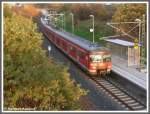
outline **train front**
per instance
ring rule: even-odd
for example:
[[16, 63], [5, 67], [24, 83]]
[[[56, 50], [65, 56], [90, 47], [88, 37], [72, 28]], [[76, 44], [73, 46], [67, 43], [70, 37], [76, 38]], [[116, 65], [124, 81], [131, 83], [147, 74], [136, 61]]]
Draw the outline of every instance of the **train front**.
[[110, 73], [112, 68], [111, 55], [112, 54], [108, 51], [98, 51], [90, 53], [89, 58], [89, 70], [90, 74], [95, 75], [105, 75]]

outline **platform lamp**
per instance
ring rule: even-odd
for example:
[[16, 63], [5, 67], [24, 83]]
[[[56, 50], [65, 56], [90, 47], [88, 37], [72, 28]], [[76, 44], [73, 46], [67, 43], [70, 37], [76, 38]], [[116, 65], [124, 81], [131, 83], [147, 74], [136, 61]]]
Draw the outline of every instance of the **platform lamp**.
[[94, 15], [90, 15], [91, 19], [92, 17], [93, 23], [93, 28], [90, 28], [90, 32], [93, 32], [93, 44], [95, 42], [94, 39]]
[[48, 54], [50, 57], [51, 46], [49, 44], [48, 47], [47, 46], [48, 49], [48, 53], [50, 54]]

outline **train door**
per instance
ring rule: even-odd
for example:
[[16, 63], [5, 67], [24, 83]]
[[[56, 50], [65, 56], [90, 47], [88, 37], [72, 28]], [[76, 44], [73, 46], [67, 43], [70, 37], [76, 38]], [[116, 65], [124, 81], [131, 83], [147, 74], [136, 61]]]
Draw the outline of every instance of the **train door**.
[[79, 50], [78, 53], [78, 59], [79, 63], [85, 67], [87, 67], [88, 63], [87, 59], [88, 61], [88, 57], [86, 53]]
[[78, 63], [80, 59], [79, 53], [80, 51], [78, 48], [76, 51], [77, 59]]
[[85, 60], [85, 64], [88, 69], [89, 59], [88, 54], [86, 52]]
[[71, 45], [69, 45], [69, 54], [72, 58], [76, 59], [76, 48]]
[[64, 40], [62, 44], [63, 45], [63, 49], [67, 54], [67, 44]]

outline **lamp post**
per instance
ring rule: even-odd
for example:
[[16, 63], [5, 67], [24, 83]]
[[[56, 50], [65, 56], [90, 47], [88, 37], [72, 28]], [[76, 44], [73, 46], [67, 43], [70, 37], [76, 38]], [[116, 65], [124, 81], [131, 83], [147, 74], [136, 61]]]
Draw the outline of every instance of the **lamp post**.
[[72, 35], [74, 32], [74, 17], [73, 13], [70, 13], [70, 14], [72, 18]]
[[94, 15], [90, 15], [90, 16], [93, 20], [93, 29], [90, 29], [90, 32], [93, 32], [93, 44], [95, 42], [94, 39]]

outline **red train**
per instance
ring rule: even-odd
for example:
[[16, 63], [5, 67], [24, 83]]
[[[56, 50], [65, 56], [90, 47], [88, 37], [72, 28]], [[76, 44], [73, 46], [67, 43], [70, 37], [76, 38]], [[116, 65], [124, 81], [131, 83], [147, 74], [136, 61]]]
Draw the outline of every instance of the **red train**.
[[41, 19], [42, 29], [43, 33], [47, 36], [50, 41], [66, 54], [73, 60], [81, 66], [81, 68], [85, 69], [90, 74], [94, 75], [101, 74], [105, 74], [110, 73], [112, 66], [111, 58], [111, 54], [108, 50], [103, 47], [101, 47], [98, 45], [94, 44], [91, 42], [79, 37], [75, 35], [69, 34], [71, 33], [61, 31], [56, 29], [52, 27], [47, 24], [47, 21], [42, 18]]

